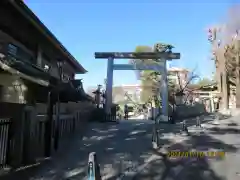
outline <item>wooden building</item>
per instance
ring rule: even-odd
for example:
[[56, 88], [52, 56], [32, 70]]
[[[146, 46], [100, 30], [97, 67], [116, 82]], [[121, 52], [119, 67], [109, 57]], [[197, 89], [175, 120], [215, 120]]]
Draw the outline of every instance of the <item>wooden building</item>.
[[[60, 79], [64, 82], [69, 84], [74, 78], [75, 74], [82, 74], [87, 71], [82, 66], [67, 50], [37, 17], [22, 1], [13, 0], [11, 1], [1, 1], [0, 4], [0, 101], [14, 103], [31, 104], [42, 101], [46, 103], [48, 88], [58, 87]], [[62, 73], [59, 72], [58, 62], [62, 62]], [[64, 86], [68, 89], [70, 86]], [[60, 78], [60, 73], [63, 76]]]

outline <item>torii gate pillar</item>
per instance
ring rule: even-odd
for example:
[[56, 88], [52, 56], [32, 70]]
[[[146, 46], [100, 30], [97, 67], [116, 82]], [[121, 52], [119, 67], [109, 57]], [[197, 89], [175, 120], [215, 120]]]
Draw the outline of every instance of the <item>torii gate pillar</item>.
[[[160, 72], [162, 75], [162, 77], [160, 89], [162, 101], [162, 112], [164, 116], [168, 119], [168, 95], [167, 76], [166, 61], [169, 60], [176, 59], [180, 59], [180, 53], [162, 52], [149, 52], [145, 53], [123, 52], [96, 52], [95, 54], [95, 58], [102, 59], [108, 58], [107, 76], [106, 91], [106, 101], [105, 108], [107, 114], [111, 114], [112, 98], [113, 74], [114, 69], [115, 70], [152, 70]], [[114, 64], [114, 59], [162, 59], [157, 62], [153, 64], [148, 65], [144, 65], [138, 64], [140, 65], [124, 64]]]
[[114, 62], [114, 58], [110, 57], [108, 57], [107, 71], [107, 75], [106, 90], [106, 95], [105, 108], [106, 108], [105, 110], [107, 114], [110, 114], [111, 113], [112, 99], [112, 94], [113, 78]]

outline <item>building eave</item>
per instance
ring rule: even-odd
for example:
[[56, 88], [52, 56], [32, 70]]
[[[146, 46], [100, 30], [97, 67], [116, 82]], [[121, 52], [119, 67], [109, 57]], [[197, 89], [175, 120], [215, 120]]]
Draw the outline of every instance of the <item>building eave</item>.
[[87, 71], [71, 54], [62, 44], [50, 31], [40, 20], [28, 7], [23, 1], [15, 0], [10, 0], [11, 5], [17, 10], [30, 22], [56, 47], [66, 58], [73, 66], [76, 74], [83, 74], [87, 72]]

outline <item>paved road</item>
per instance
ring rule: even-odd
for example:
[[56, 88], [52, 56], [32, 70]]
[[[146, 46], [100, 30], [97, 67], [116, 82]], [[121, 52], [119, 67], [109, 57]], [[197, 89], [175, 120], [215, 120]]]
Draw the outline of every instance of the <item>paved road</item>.
[[[204, 127], [202, 130], [193, 126], [189, 128], [190, 136], [185, 136], [181, 134], [177, 133], [177, 124], [174, 128], [175, 134], [171, 134], [172, 138], [168, 135], [168, 139], [175, 139], [171, 143], [165, 142], [165, 149], [164, 147], [154, 153], [161, 157], [151, 161], [134, 179], [139, 180], [192, 180], [190, 179], [199, 180], [239, 180], [240, 178], [240, 117], [238, 117], [222, 120], [218, 126], [212, 124], [211, 118], [205, 116], [205, 122]], [[199, 150], [197, 151], [222, 151], [226, 152], [225, 158], [200, 158], [196, 159], [190, 158], [168, 158], [165, 156], [165, 152], [170, 150], [185, 151]], [[193, 124], [194, 120], [188, 120], [188, 124]], [[166, 134], [160, 138], [166, 139]]]
[[[220, 126], [211, 125], [211, 118], [205, 116], [205, 126], [204, 130], [197, 129], [192, 127], [189, 128], [190, 136], [186, 136], [178, 132], [180, 125], [160, 125], [161, 141], [162, 148], [155, 151], [152, 150], [151, 139], [152, 125], [152, 121], [136, 120], [123, 121], [118, 124], [91, 124], [89, 130], [82, 141], [80, 137], [70, 146], [66, 147], [65, 153], [58, 159], [54, 161], [47, 167], [40, 169], [37, 174], [31, 180], [58, 180], [65, 179], [74, 180], [85, 179], [86, 175], [86, 166], [89, 152], [93, 151], [97, 152], [101, 167], [101, 173], [104, 180], [116, 180], [120, 179], [121, 175], [126, 174], [122, 179], [148, 180], [192, 180], [194, 177], [194, 180], [240, 180], [240, 153], [239, 149], [240, 145], [240, 117], [222, 121]], [[217, 151], [222, 150], [226, 152], [226, 158], [201, 158], [197, 159], [183, 158], [167, 158], [164, 153], [170, 150], [186, 150]], [[193, 125], [196, 120], [188, 120], [187, 123]]]
[[145, 160], [152, 156], [151, 147], [151, 139], [152, 121], [130, 120], [128, 121], [123, 121], [118, 124], [114, 123], [110, 124], [99, 123], [91, 124], [89, 130], [85, 136], [84, 136], [82, 142], [80, 139], [75, 143], [68, 147], [66, 147], [66, 151], [62, 158], [54, 161], [49, 167], [40, 169], [36, 176], [30, 179], [35, 180], [57, 180], [64, 179], [75, 180], [85, 179], [86, 175], [86, 168], [89, 152], [94, 151], [97, 153], [100, 162], [103, 179], [115, 180], [121, 176], [121, 173], [131, 171], [135, 171], [135, 168], [144, 163]]

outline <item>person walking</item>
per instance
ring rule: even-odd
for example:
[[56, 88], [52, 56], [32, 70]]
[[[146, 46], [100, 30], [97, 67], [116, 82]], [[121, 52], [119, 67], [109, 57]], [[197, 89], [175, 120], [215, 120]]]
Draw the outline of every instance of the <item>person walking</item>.
[[143, 111], [144, 119], [147, 120], [148, 110], [148, 109], [146, 104], [143, 104]]
[[125, 120], [128, 120], [128, 107], [126, 103], [124, 106], [124, 107]]

